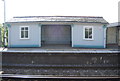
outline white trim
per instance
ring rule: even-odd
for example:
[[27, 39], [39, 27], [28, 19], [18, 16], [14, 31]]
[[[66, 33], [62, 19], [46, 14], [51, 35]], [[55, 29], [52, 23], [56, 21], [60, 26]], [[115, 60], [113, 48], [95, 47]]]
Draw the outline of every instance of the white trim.
[[[19, 35], [20, 39], [30, 39], [30, 34], [29, 36], [30, 32], [30, 27], [28, 26], [20, 26], [19, 31]], [[21, 28], [24, 27], [28, 27], [28, 38], [21, 38]]]
[[106, 29], [108, 28], [104, 28], [104, 48], [106, 48]]
[[10, 27], [8, 27], [8, 46], [10, 46]]
[[73, 37], [73, 32], [74, 30], [73, 29], [74, 25], [71, 25], [71, 39], [72, 47], [74, 47], [73, 40], [74, 42]]
[[41, 47], [41, 40], [42, 39], [41, 36], [42, 38], [41, 33], [42, 29], [41, 31], [41, 26], [39, 26], [39, 47]]
[[[93, 26], [83, 26], [83, 39], [86, 40], [94, 40], [94, 30]], [[89, 38], [85, 38], [85, 28], [92, 28], [92, 38], [91, 39]]]

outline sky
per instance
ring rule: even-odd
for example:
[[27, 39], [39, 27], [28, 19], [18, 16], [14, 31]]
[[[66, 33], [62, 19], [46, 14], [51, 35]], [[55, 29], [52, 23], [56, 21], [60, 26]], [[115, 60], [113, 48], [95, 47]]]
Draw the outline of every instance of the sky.
[[[55, 16], [53, 15], [62, 16], [101, 16], [110, 23], [117, 22], [118, 22], [118, 3], [120, 0], [5, 0], [6, 2], [6, 21], [7, 21], [13, 17], [16, 16]], [[1, 0], [0, 1], [0, 23], [3, 23], [4, 19], [4, 2]]]

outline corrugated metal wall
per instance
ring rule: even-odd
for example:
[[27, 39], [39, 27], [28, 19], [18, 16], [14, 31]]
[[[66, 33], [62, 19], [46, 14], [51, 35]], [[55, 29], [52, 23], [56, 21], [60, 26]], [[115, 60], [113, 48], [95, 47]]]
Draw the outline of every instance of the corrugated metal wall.
[[70, 44], [71, 38], [71, 26], [69, 25], [43, 25], [42, 28], [42, 44]]

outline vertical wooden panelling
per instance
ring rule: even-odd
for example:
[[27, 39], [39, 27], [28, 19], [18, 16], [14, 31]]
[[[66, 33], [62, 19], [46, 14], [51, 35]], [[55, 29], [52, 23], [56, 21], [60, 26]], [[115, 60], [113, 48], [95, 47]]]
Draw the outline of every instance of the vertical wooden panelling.
[[117, 40], [116, 36], [117, 38], [116, 34], [117, 35], [116, 31], [116, 27], [110, 27], [112, 28], [108, 28], [107, 31], [107, 44], [116, 44], [117, 42], [117, 41], [116, 38]]

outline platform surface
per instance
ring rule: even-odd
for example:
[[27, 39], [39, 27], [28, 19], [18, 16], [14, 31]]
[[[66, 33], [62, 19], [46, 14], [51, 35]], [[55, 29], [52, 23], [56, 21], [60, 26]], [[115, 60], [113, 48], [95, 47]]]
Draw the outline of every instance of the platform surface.
[[105, 48], [101, 49], [89, 48], [78, 48], [80, 47], [74, 48], [68, 45], [46, 45], [48, 46], [44, 46], [37, 48], [0, 48], [0, 52], [55, 52], [56, 53], [57, 52], [62, 53], [60, 52], [69, 53], [105, 53], [106, 52], [111, 53], [115, 52], [114, 53], [120, 52], [120, 49], [118, 48]]

